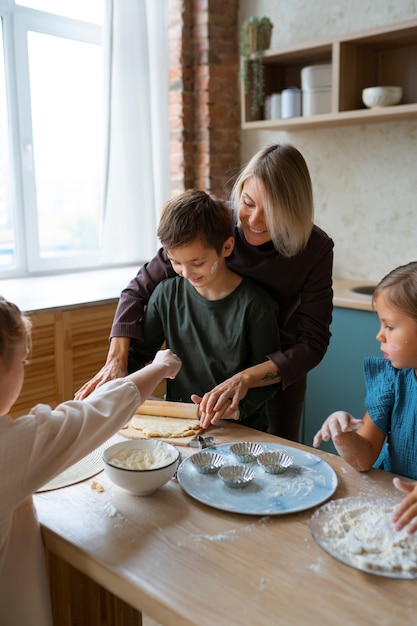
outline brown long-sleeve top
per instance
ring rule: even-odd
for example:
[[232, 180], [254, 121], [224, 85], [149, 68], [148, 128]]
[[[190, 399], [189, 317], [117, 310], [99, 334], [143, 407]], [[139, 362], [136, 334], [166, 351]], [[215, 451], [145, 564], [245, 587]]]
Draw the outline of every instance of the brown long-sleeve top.
[[[329, 329], [332, 317], [332, 296], [333, 240], [323, 231], [315, 225], [304, 251], [288, 259], [278, 253], [271, 242], [258, 246], [248, 244], [240, 227], [234, 226], [235, 248], [227, 261], [228, 267], [241, 275], [249, 277], [263, 287], [278, 301], [281, 344], [281, 351], [266, 355], [278, 366], [284, 389], [304, 376], [321, 361], [327, 349], [331, 334]], [[126, 337], [142, 339], [140, 320], [149, 297], [156, 285], [164, 279], [176, 275], [163, 249], [160, 249], [155, 257], [141, 268], [136, 276], [121, 293], [111, 331], [111, 337]]]

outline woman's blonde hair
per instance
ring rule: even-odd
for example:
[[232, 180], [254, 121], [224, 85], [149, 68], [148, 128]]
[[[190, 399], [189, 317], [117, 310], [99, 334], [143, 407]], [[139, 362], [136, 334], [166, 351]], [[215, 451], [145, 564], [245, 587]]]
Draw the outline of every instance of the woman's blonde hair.
[[271, 235], [272, 242], [279, 253], [287, 257], [294, 256], [305, 248], [312, 231], [314, 216], [313, 196], [311, 179], [307, 165], [302, 155], [294, 146], [287, 144], [276, 144], [263, 149], [255, 154], [237, 178], [232, 191], [232, 199], [237, 213], [242, 192], [246, 181], [253, 177], [258, 187], [262, 200], [266, 223]]
[[378, 284], [373, 294], [373, 304], [375, 305], [376, 298], [383, 292], [385, 296], [393, 306], [399, 309], [405, 314], [417, 322], [417, 262], [414, 261], [407, 264], [397, 267], [386, 275]]
[[0, 359], [7, 367], [12, 359], [15, 346], [21, 342], [26, 340], [29, 350], [31, 339], [31, 323], [28, 317], [14, 304], [8, 301], [0, 295]]

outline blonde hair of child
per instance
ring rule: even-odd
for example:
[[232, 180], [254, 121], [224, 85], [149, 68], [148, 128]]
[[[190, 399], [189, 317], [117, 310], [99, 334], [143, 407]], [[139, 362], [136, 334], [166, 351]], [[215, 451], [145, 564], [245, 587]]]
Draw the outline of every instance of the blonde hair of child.
[[382, 292], [392, 305], [417, 322], [417, 260], [407, 264], [397, 267], [386, 275], [378, 284], [373, 294], [373, 305], [376, 299]]
[[29, 318], [21, 311], [17, 305], [6, 300], [4, 297], [0, 296], [0, 359], [4, 365], [8, 366], [12, 359], [15, 347], [23, 341], [27, 342], [28, 350], [30, 349], [31, 335], [31, 323]]

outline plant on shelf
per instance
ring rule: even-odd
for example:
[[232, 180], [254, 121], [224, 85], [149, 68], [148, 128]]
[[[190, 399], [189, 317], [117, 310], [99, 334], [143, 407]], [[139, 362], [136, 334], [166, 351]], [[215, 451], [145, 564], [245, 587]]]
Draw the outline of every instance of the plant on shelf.
[[251, 113], [255, 116], [263, 105], [264, 99], [264, 70], [263, 59], [264, 51], [269, 48], [273, 26], [269, 18], [265, 17], [251, 17], [245, 20], [242, 27], [241, 34], [242, 76], [244, 84], [245, 94], [251, 94]]

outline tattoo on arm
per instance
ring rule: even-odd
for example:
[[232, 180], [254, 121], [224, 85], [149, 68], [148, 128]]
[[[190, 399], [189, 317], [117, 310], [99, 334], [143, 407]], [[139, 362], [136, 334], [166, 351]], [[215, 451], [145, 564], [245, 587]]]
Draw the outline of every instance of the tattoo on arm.
[[270, 373], [265, 374], [262, 379], [264, 381], [268, 381], [276, 379], [281, 377], [280, 376], [278, 372], [274, 374]]

